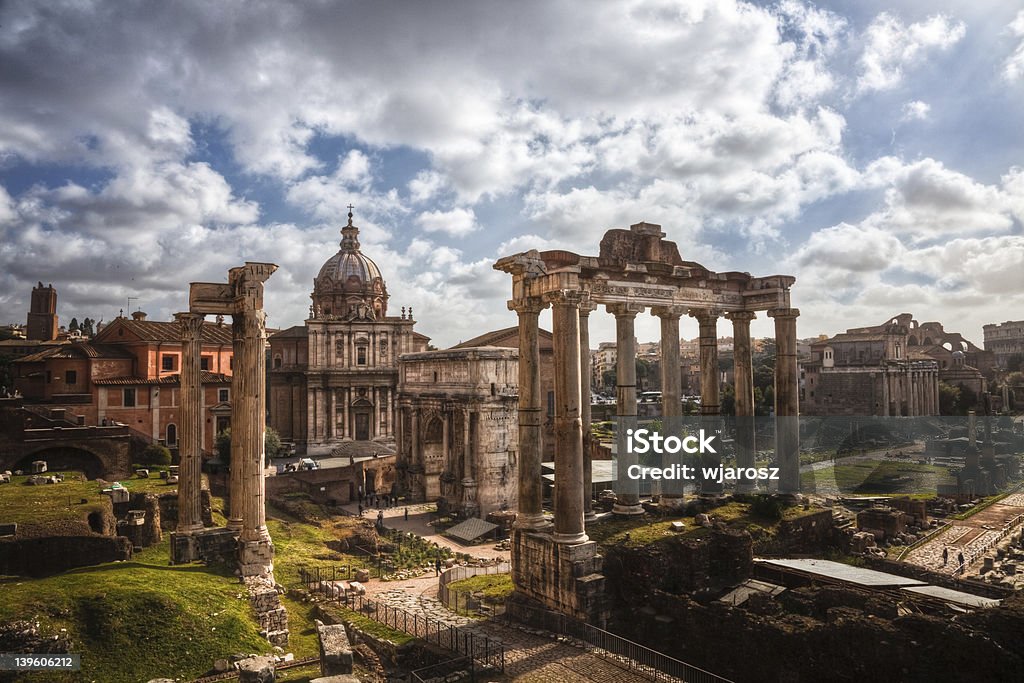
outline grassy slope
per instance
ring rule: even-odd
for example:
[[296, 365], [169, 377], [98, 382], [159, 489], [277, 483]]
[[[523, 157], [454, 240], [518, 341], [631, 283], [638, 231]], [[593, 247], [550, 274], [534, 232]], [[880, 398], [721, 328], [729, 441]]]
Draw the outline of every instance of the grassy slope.
[[955, 483], [945, 466], [920, 464], [915, 462], [880, 460], [870, 460], [849, 464], [842, 464], [812, 472], [804, 472], [801, 477], [802, 485], [805, 490], [815, 490], [815, 482], [834, 483], [838, 490], [844, 494], [883, 495], [904, 494], [931, 497], [935, 495], [937, 485]]
[[72, 641], [72, 651], [83, 653], [83, 672], [62, 677], [46, 674], [26, 680], [49, 681], [101, 681], [105, 683], [134, 683], [160, 676], [194, 678], [208, 670], [216, 658], [239, 652], [266, 652], [270, 645], [261, 638], [247, 599], [237, 598], [245, 591], [234, 576], [201, 566], [168, 566], [169, 549], [167, 540], [136, 555], [132, 561], [77, 569], [45, 579], [28, 580], [17, 577], [0, 578], [0, 620], [39, 619], [46, 634], [66, 628]]

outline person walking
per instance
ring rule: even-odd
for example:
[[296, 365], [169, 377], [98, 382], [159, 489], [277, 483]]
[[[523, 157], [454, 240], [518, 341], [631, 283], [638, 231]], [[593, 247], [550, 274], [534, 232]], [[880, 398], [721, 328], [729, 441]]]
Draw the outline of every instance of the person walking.
[[946, 566], [948, 564], [948, 560], [949, 550], [947, 546], [943, 551], [942, 555], [943, 559], [943, 566]]
[[965, 560], [962, 552], [959, 552], [957, 560], [958, 562], [958, 572], [963, 573], [965, 569], [964, 564], [965, 564]]
[[404, 521], [408, 522], [409, 516], [409, 510], [407, 506], [404, 510]]
[[439, 556], [435, 561], [435, 576], [439, 576], [441, 572], [441, 560]]

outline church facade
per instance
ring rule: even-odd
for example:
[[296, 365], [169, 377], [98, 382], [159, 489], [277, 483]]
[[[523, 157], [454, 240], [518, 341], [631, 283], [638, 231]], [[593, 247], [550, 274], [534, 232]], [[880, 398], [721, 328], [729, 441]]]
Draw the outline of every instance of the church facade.
[[324, 263], [314, 281], [308, 319], [301, 325], [282, 330], [270, 337], [269, 424], [277, 430], [283, 441], [295, 443], [297, 453], [310, 455], [391, 453], [395, 442], [398, 386], [398, 357], [402, 354], [426, 351], [429, 338], [414, 331], [413, 309], [402, 308], [400, 315], [388, 315], [388, 295], [386, 283], [376, 263], [362, 253], [350, 211], [338, 252]]

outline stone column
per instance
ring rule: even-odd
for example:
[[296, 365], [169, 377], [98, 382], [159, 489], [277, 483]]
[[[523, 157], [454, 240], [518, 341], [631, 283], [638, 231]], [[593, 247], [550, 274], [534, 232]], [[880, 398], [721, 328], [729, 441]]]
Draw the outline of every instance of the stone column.
[[379, 388], [373, 385], [371, 388], [370, 394], [372, 406], [371, 421], [371, 433], [370, 438], [373, 439], [379, 436], [380, 430], [379, 418], [380, 412], [380, 407]]
[[541, 396], [538, 321], [539, 313], [547, 305], [538, 298], [528, 297], [508, 302], [508, 307], [518, 314], [519, 349], [518, 370], [519, 395], [518, 404], [520, 458], [519, 456], [518, 513], [515, 526], [524, 529], [539, 529], [547, 526], [542, 509], [542, 479], [541, 470], [543, 409]]
[[[226, 528], [234, 532], [241, 532], [243, 525], [243, 480], [246, 474], [244, 461], [247, 455], [242, 442], [244, 437], [240, 434], [244, 428], [238, 419], [243, 410], [242, 406], [245, 402], [243, 395], [250, 387], [246, 384], [243, 370], [244, 340], [239, 330], [242, 324], [240, 316], [233, 316], [233, 367], [230, 393], [232, 400], [230, 454], [228, 510]], [[312, 422], [314, 438], [316, 434], [317, 415]], [[315, 399], [317, 390], [313, 390]]]
[[[754, 390], [752, 374], [752, 352], [750, 332], [750, 322], [756, 317], [753, 311], [734, 311], [725, 315], [733, 322], [735, 398], [736, 432], [736, 459], [738, 468], [752, 468], [755, 464], [755, 441]], [[755, 482], [744, 479], [737, 483], [736, 492], [747, 493], [757, 489]]]
[[203, 420], [201, 392], [201, 329], [204, 315], [195, 313], [177, 313], [174, 318], [179, 322], [182, 332], [182, 349], [180, 383], [180, 425], [179, 448], [180, 459], [178, 493], [178, 523], [176, 529], [178, 534], [188, 535], [203, 529], [201, 510], [201, 478], [202, 426]]
[[[236, 443], [240, 462], [242, 527], [241, 540], [244, 545], [254, 542], [270, 544], [270, 537], [266, 527], [265, 508], [265, 484], [264, 479], [265, 457], [264, 443], [265, 427], [265, 382], [264, 361], [266, 340], [265, 313], [261, 310], [247, 310], [235, 315], [234, 327], [236, 356], [234, 378], [238, 380], [238, 391], [233, 393], [232, 466], [234, 471]], [[246, 563], [243, 557], [243, 575], [246, 575]], [[237, 507], [233, 503], [232, 512]]]
[[580, 311], [581, 293], [572, 289], [547, 293], [545, 297], [553, 306], [553, 329], [555, 401], [555, 479], [554, 498], [555, 516], [553, 541], [563, 544], [578, 544], [589, 540], [584, 530], [583, 459], [583, 434], [582, 430], [580, 377], [581, 373], [580, 348]]
[[349, 407], [351, 400], [351, 388], [345, 387], [342, 391], [342, 400], [343, 404], [342, 408], [343, 418], [343, 425], [341, 434], [342, 438], [351, 437], [351, 431], [349, 411]]
[[890, 412], [889, 401], [890, 401], [889, 394], [889, 385], [888, 374], [886, 366], [883, 363], [881, 371], [882, 401], [882, 416], [889, 416]]
[[644, 309], [640, 304], [613, 304], [605, 307], [616, 319], [617, 362], [616, 367], [617, 395], [617, 488], [618, 500], [613, 509], [614, 514], [625, 515], [638, 515], [644, 512], [639, 500], [639, 481], [628, 477], [627, 472], [630, 465], [638, 464], [637, 455], [626, 451], [626, 431], [637, 427], [636, 362], [635, 316]]
[[473, 476], [472, 466], [475, 453], [471, 425], [473, 412], [472, 414], [468, 407], [462, 410], [463, 422], [463, 456], [462, 489], [463, 493], [462, 500], [463, 516], [477, 516], [480, 512], [477, 502], [477, 486]]
[[591, 387], [589, 329], [589, 315], [597, 306], [587, 299], [581, 303], [579, 309], [579, 318], [580, 380], [580, 409], [583, 437], [583, 494], [584, 516], [585, 522], [591, 522], [596, 520], [596, 515], [593, 510], [592, 446], [592, 434], [591, 429], [592, 417], [591, 408], [592, 396]]
[[[680, 364], [679, 321], [685, 310], [682, 306], [658, 306], [651, 309], [651, 314], [660, 318], [661, 381], [662, 399], [663, 435], [678, 435], [682, 417]], [[669, 507], [675, 508], [684, 493], [683, 482], [673, 481], [661, 484], [661, 497], [676, 499]], [[662, 466], [668, 465], [676, 461], [676, 456], [667, 454], [662, 457]]]
[[701, 415], [720, 415], [720, 376], [718, 359], [717, 338], [717, 328], [718, 312], [702, 309], [691, 310], [690, 315], [698, 320], [699, 326], [699, 351], [701, 375]]
[[776, 453], [776, 460], [780, 468], [779, 494], [798, 494], [800, 490], [799, 451], [799, 412], [798, 373], [796, 343], [796, 320], [800, 310], [792, 308], [770, 310], [767, 314], [775, 320], [777, 355], [775, 373]]

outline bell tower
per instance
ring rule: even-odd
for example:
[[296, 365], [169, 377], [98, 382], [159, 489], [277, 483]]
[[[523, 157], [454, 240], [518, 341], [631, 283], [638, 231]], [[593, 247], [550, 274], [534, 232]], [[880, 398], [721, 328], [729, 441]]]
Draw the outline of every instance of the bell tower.
[[37, 286], [32, 289], [30, 308], [27, 318], [27, 326], [26, 335], [27, 339], [49, 341], [56, 340], [58, 333], [58, 318], [56, 312], [57, 294], [51, 283], [45, 287], [40, 281]]

